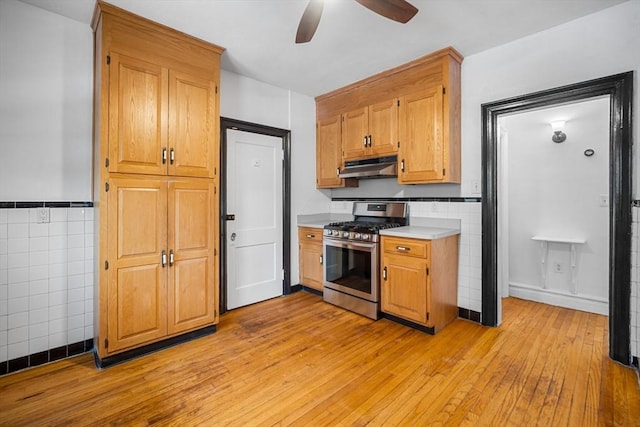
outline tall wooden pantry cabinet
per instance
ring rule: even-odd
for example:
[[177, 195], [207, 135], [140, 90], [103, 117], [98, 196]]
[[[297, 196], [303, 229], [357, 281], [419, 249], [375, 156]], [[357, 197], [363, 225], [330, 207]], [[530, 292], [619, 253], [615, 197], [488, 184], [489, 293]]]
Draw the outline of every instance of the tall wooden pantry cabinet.
[[94, 166], [94, 194], [96, 234], [95, 250], [96, 268], [95, 347], [98, 364], [104, 366], [148, 345], [177, 338], [186, 333], [193, 335], [213, 330], [218, 321], [218, 275], [219, 99], [219, 64], [223, 49], [99, 1], [92, 22], [95, 35]]

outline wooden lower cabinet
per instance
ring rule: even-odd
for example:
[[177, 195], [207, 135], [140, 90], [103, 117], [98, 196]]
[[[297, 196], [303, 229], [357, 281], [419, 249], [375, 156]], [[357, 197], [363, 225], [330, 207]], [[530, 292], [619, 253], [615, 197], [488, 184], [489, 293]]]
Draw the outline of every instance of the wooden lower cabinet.
[[299, 227], [298, 231], [299, 249], [299, 280], [302, 285], [321, 291], [323, 290], [323, 229], [319, 228], [303, 227]]
[[212, 180], [190, 178], [178, 179], [133, 175], [109, 178], [107, 235], [114, 237], [106, 243], [108, 247], [106, 301], [101, 301], [106, 315], [106, 330], [101, 334], [109, 340], [100, 344], [105, 349], [100, 356], [110, 355], [177, 334], [213, 324], [217, 321], [216, 303], [217, 299], [214, 275], [214, 193]]
[[382, 236], [381, 243], [382, 248], [381, 267], [381, 308], [384, 312], [433, 329], [434, 333], [440, 330], [457, 317], [458, 235], [434, 240], [425, 240]]

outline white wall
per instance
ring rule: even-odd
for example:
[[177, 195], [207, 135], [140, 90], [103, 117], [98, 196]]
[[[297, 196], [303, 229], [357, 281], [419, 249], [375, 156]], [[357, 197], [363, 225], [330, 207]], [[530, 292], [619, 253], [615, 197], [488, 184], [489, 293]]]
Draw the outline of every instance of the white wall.
[[221, 116], [254, 123], [291, 130], [291, 266], [290, 277], [292, 286], [299, 283], [298, 247], [296, 217], [301, 214], [329, 212], [330, 208], [330, 191], [315, 189], [315, 102], [313, 98], [273, 86], [223, 70], [221, 74]]
[[89, 26], [14, 0], [2, 0], [0, 6], [0, 201], [91, 201], [92, 88], [93, 34]]
[[[640, 1], [633, 0], [568, 23], [465, 58], [462, 67], [462, 194], [470, 194], [471, 181], [481, 179], [481, 118], [480, 109], [482, 104], [551, 88], [640, 69], [640, 56], [637, 45], [640, 38]], [[638, 78], [636, 74], [634, 82], [635, 87], [634, 102], [634, 134], [637, 138], [640, 123], [638, 119]], [[637, 194], [639, 186], [635, 185], [633, 194]], [[637, 165], [637, 149], [634, 158]]]
[[[509, 229], [509, 281], [516, 286], [530, 287], [536, 291], [541, 289], [542, 278], [539, 243], [531, 240], [533, 236], [586, 239], [586, 244], [578, 246], [578, 264], [576, 269], [577, 297], [594, 297], [608, 302], [609, 228], [609, 207], [600, 205], [600, 196], [609, 194], [609, 96], [583, 102], [527, 112], [505, 117], [504, 123], [508, 133], [508, 185]], [[569, 244], [551, 243], [549, 247], [548, 261], [546, 265], [546, 290], [563, 294], [563, 298], [570, 298], [583, 310], [589, 311], [589, 304], [580, 306], [580, 299], [574, 298], [572, 291]], [[562, 143], [553, 143], [550, 121], [559, 119], [566, 120], [565, 132], [568, 138]], [[596, 153], [589, 158], [583, 154], [586, 149], [593, 149]], [[553, 267], [557, 261], [563, 270], [557, 273]], [[601, 304], [603, 313], [608, 313], [607, 304]]]

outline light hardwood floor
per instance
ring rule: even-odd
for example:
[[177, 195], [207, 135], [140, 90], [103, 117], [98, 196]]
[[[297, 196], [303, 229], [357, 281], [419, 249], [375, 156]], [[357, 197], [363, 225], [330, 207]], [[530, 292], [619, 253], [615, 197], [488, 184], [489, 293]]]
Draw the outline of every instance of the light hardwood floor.
[[90, 353], [0, 378], [0, 425], [216, 425], [390, 426], [396, 425], [543, 426], [640, 425], [640, 393], [635, 370], [612, 362], [607, 355], [607, 317], [514, 299], [504, 300], [504, 324], [498, 328], [488, 328], [458, 319], [434, 337], [384, 319], [376, 322], [327, 304], [313, 294], [299, 293], [232, 311], [224, 316], [215, 334], [100, 371], [95, 368]]

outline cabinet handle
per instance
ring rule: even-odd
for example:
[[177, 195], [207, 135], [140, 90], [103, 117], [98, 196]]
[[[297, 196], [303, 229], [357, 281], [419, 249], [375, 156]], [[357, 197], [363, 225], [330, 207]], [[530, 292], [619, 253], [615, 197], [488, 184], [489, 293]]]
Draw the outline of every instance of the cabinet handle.
[[313, 234], [307, 234], [306, 237], [309, 238], [315, 238], [315, 235]]
[[172, 250], [170, 250], [169, 255], [169, 266], [173, 266], [174, 264], [174, 251]]
[[170, 151], [170, 164], [173, 164], [175, 159], [175, 157], [174, 148], [171, 148]]
[[336, 176], [339, 176], [339, 172], [340, 172], [339, 168], [336, 168]]
[[396, 249], [399, 251], [404, 251], [402, 252], [410, 251], [411, 249], [410, 247], [400, 246], [396, 246]]
[[323, 265], [323, 255], [320, 255], [319, 259], [320, 257], [320, 265]]
[[371, 147], [372, 145], [372, 136], [370, 135], [369, 134], [367, 138], [368, 140], [368, 147]]
[[363, 144], [366, 149], [367, 146], [367, 136], [363, 136]]
[[406, 160], [402, 159], [401, 164], [401, 172], [404, 172], [405, 170], [405, 161]]
[[383, 269], [383, 278], [386, 282], [387, 278], [387, 269], [386, 265]]
[[164, 148], [162, 150], [162, 164], [166, 164], [167, 158], [167, 150], [168, 149]]
[[163, 268], [166, 266], [167, 260], [167, 255], [165, 250], [162, 250], [161, 257], [161, 264]]

